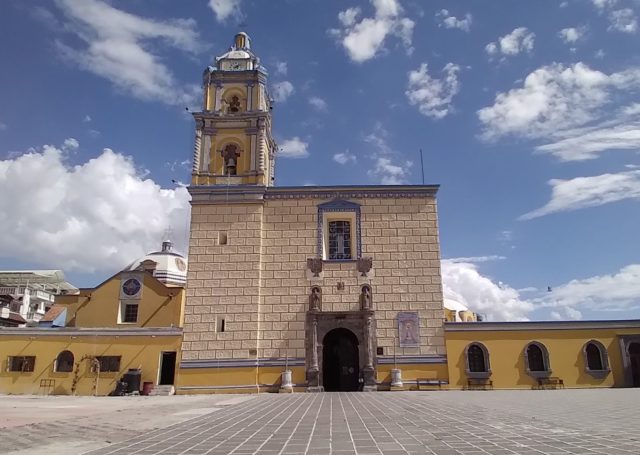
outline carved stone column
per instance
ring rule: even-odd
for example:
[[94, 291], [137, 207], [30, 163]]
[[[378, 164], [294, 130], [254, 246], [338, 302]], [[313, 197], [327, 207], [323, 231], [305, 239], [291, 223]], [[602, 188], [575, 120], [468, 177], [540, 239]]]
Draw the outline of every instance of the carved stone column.
[[363, 369], [363, 378], [364, 382], [363, 391], [376, 391], [377, 389], [375, 374], [375, 369], [373, 365], [373, 358], [374, 354], [373, 349], [373, 335], [374, 331], [373, 324], [373, 312], [368, 312], [365, 317], [364, 331], [365, 345], [365, 365]]
[[311, 330], [310, 336], [311, 338], [310, 364], [306, 374], [307, 384], [307, 392], [320, 392], [324, 390], [319, 384], [319, 370], [318, 351], [317, 328], [318, 323], [315, 312], [309, 312], [308, 314], [312, 319], [310, 326]]
[[258, 121], [258, 169], [262, 174], [265, 170], [266, 148], [266, 136], [265, 132], [266, 126], [266, 122], [264, 118], [260, 118]]
[[193, 157], [192, 168], [192, 172], [195, 173], [199, 172], [200, 168], [200, 160], [202, 144], [202, 130], [204, 126], [204, 120], [197, 120], [196, 125], [196, 129], [195, 136]]

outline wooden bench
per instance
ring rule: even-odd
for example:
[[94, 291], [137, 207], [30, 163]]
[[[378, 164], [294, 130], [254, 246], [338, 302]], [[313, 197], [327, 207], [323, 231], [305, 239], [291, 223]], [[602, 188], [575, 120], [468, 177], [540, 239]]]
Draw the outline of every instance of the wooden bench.
[[437, 379], [417, 378], [416, 380], [417, 390], [426, 390], [421, 387], [425, 387], [427, 391], [432, 387], [438, 387], [438, 389], [442, 389], [442, 386], [448, 384], [448, 381], [441, 380]]
[[556, 377], [548, 377], [544, 378], [537, 378], [538, 388], [542, 390], [545, 389], [551, 389], [564, 388], [564, 383], [562, 378]]
[[467, 390], [493, 390], [493, 381], [488, 378], [467, 378]]

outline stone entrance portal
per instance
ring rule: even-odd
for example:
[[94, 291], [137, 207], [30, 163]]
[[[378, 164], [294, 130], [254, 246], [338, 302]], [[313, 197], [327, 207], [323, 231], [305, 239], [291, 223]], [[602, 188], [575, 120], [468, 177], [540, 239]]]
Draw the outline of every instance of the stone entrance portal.
[[306, 374], [308, 391], [338, 391], [354, 390], [377, 391], [376, 378], [376, 349], [374, 312], [370, 310], [339, 312], [324, 312], [313, 309], [307, 312], [305, 350], [306, 348]]
[[357, 391], [359, 388], [359, 356], [358, 341], [355, 335], [350, 330], [343, 328], [337, 328], [328, 332], [323, 341], [323, 363], [322, 378], [323, 386], [325, 391]]

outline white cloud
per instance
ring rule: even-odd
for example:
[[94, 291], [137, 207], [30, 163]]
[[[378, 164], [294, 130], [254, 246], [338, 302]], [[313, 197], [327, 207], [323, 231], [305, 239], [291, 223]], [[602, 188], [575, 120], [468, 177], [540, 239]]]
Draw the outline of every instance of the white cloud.
[[617, 2], [617, 0], [592, 0], [593, 5], [597, 8], [601, 10], [610, 7], [614, 6]]
[[405, 93], [411, 105], [417, 105], [421, 114], [436, 119], [441, 119], [452, 112], [452, 99], [459, 91], [458, 74], [460, 70], [459, 66], [452, 63], [445, 65], [442, 71], [443, 75], [443, 79], [436, 79], [431, 77], [428, 73], [428, 65], [423, 62], [417, 70], [409, 72], [409, 78], [407, 91]]
[[581, 39], [584, 36], [586, 29], [585, 27], [572, 27], [568, 28], [565, 28], [559, 31], [558, 36], [566, 43], [574, 43]]
[[284, 102], [288, 97], [294, 93], [294, 88], [292, 84], [288, 81], [284, 81], [273, 84], [271, 92], [274, 100], [277, 102]]
[[240, 7], [242, 0], [209, 0], [208, 5], [215, 14], [217, 22], [223, 22], [227, 19], [231, 17], [237, 19], [241, 17], [242, 15]]
[[169, 104], [186, 105], [194, 104], [196, 95], [201, 91], [196, 85], [186, 86], [177, 82], [169, 68], [162, 63], [162, 58], [149, 50], [157, 49], [161, 43], [189, 52], [198, 52], [201, 48], [195, 20], [188, 19], [155, 20], [134, 15], [118, 9], [105, 2], [97, 0], [57, 0], [57, 4], [69, 19], [69, 23], [65, 25], [65, 31], [71, 31], [85, 46], [75, 47], [68, 45], [61, 41], [56, 41], [56, 45], [61, 55], [85, 70], [107, 79], [119, 89], [141, 99], [159, 101]]
[[491, 42], [485, 47], [485, 51], [491, 56], [499, 54], [506, 56], [515, 56], [522, 52], [530, 52], [534, 46], [535, 34], [531, 32], [525, 27], [518, 27], [508, 34], [499, 38], [498, 42]]
[[406, 184], [409, 176], [413, 163], [403, 158], [401, 154], [391, 148], [388, 144], [387, 139], [389, 134], [379, 123], [374, 126], [375, 131], [364, 138], [365, 142], [373, 146], [373, 150], [366, 153], [373, 161], [373, 167], [366, 172], [379, 183], [385, 185]]
[[560, 64], [554, 64], [537, 69], [526, 77], [521, 88], [516, 88], [496, 96], [494, 104], [478, 111], [478, 116], [484, 128], [483, 139], [493, 139], [503, 136], [512, 135], [551, 141], [536, 148], [538, 152], [549, 153], [564, 161], [592, 159], [605, 150], [635, 149], [640, 147], [640, 110], [633, 109], [633, 104], [614, 110], [610, 109], [614, 102], [625, 102], [640, 85], [640, 68], [633, 68], [608, 75], [579, 62], [572, 66], [566, 67]]
[[319, 97], [314, 96], [308, 99], [309, 104], [317, 110], [320, 111], [326, 111], [328, 106], [325, 100]]
[[65, 139], [62, 146], [62, 150], [67, 151], [73, 151], [78, 149], [79, 147], [79, 142], [74, 138], [69, 138]]
[[480, 256], [464, 257], [450, 258], [446, 260], [455, 263], [478, 263], [496, 261], [501, 260], [505, 260], [506, 258], [505, 256], [495, 255], [490, 255], [486, 256]]
[[440, 24], [439, 25], [449, 29], [454, 28], [469, 32], [472, 21], [472, 16], [468, 12], [464, 17], [464, 19], [459, 19], [454, 16], [450, 15], [449, 10], [443, 9], [436, 13], [436, 18], [440, 20]]
[[588, 177], [580, 177], [568, 180], [553, 179], [548, 182], [552, 189], [551, 200], [544, 206], [520, 217], [523, 221], [554, 213], [575, 210], [583, 208], [598, 206], [626, 199], [640, 199], [640, 170], [633, 170], [614, 174], [605, 174]]
[[305, 158], [309, 156], [308, 143], [296, 136], [288, 140], [283, 141], [280, 145], [278, 156], [285, 158]]
[[408, 55], [413, 52], [412, 43], [412, 36], [415, 23], [411, 19], [402, 16], [403, 11], [398, 0], [371, 0], [375, 10], [375, 17], [367, 17], [357, 22], [361, 11], [359, 7], [350, 8], [337, 14], [342, 28], [329, 30], [329, 35], [337, 39], [345, 49], [352, 61], [363, 62], [379, 55], [388, 36], [396, 36], [401, 40]]
[[333, 155], [333, 160], [339, 163], [340, 164], [344, 165], [351, 162], [352, 163], [356, 163], [357, 159], [355, 155], [349, 152], [349, 150], [345, 150], [347, 151], [341, 153], [337, 153]]
[[638, 28], [638, 23], [637, 18], [634, 12], [630, 8], [620, 9], [621, 10], [612, 11], [609, 16], [610, 23], [609, 30], [613, 30], [622, 32], [627, 33], [635, 33]]
[[0, 207], [0, 216], [4, 221], [0, 225], [0, 255], [8, 258], [23, 257], [44, 267], [93, 272], [97, 270], [112, 272], [159, 246], [164, 231], [171, 226], [176, 233], [175, 242], [180, 249], [185, 248], [187, 235], [185, 221], [189, 215], [189, 196], [186, 188], [164, 189], [150, 179], [146, 179], [137, 171], [133, 159], [108, 149], [89, 161], [72, 166], [67, 161], [67, 152], [55, 146], [47, 145], [38, 150], [32, 149], [17, 157], [0, 162], [0, 189], [4, 202]]
[[444, 298], [454, 300], [461, 303], [473, 311], [483, 315], [490, 321], [523, 321], [528, 320], [528, 314], [534, 309], [534, 305], [526, 299], [522, 299], [518, 291], [503, 283], [496, 283], [479, 273], [477, 265], [467, 262], [454, 262], [450, 260], [441, 260]]
[[90, 115], [86, 114], [84, 118], [83, 117], [83, 122], [86, 123], [88, 123], [92, 121], [92, 117], [91, 119]]
[[582, 310], [601, 311], [625, 311], [636, 310], [640, 308], [640, 264], [629, 264], [613, 274], [596, 276], [584, 279], [577, 279], [559, 286], [554, 286], [552, 291], [541, 298], [536, 300], [535, 304], [548, 308], [554, 308], [557, 312], [563, 310], [568, 317], [574, 316]]
[[8, 126], [4, 123], [1, 121], [0, 122], [0, 131], [3, 131], [8, 129]]
[[288, 67], [287, 62], [281, 61], [279, 61], [275, 63], [275, 74], [278, 75], [284, 76], [286, 75], [288, 71]]

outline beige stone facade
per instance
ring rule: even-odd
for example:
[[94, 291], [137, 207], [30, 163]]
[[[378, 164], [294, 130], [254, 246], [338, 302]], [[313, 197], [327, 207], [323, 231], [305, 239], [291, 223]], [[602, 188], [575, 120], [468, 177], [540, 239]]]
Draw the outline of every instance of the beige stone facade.
[[[305, 320], [311, 287], [318, 286], [322, 289], [322, 312], [359, 311], [361, 285], [369, 284], [372, 290], [376, 329], [376, 346], [383, 349], [383, 356], [424, 355], [444, 355], [443, 312], [435, 189], [431, 187], [351, 187], [342, 190], [328, 187], [305, 189], [263, 188], [261, 194], [251, 200], [242, 196], [242, 189], [227, 190], [211, 187], [192, 192], [194, 196], [192, 217], [183, 360], [246, 359], [258, 357], [264, 359], [292, 358], [305, 359]], [[307, 266], [307, 259], [318, 256], [318, 205], [333, 199], [345, 200], [360, 205], [361, 257], [372, 257], [372, 269], [365, 278], [356, 269], [356, 261], [324, 261], [321, 276], [314, 279]], [[419, 313], [419, 347], [398, 348], [397, 312], [414, 311]], [[220, 328], [224, 318], [224, 333]]]

